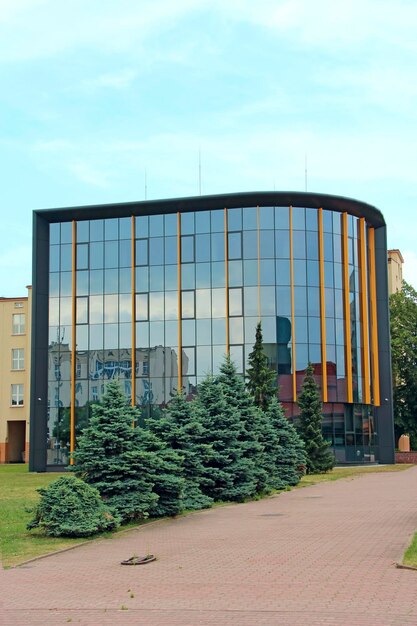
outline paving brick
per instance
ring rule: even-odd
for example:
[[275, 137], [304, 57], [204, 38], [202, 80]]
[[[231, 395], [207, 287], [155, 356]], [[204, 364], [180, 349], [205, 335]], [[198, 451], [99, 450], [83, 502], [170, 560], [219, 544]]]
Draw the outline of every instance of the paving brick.
[[[417, 467], [402, 472], [371, 474], [358, 478], [324, 483], [255, 502], [221, 507], [143, 527], [109, 540], [101, 540], [1, 573], [1, 585], [4, 602], [3, 618], [5, 626], [78, 624], [92, 626], [111, 624], [149, 626], [276, 626], [417, 626], [417, 572], [394, 568], [417, 527]], [[120, 561], [135, 554], [149, 553], [159, 556], [156, 562], [137, 567], [122, 567]]]

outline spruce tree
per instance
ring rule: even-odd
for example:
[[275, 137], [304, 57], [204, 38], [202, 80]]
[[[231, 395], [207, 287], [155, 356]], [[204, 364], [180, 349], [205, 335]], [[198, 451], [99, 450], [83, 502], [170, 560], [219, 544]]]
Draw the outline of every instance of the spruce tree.
[[271, 437], [270, 443], [265, 450], [273, 459], [275, 468], [275, 479], [278, 485], [287, 486], [293, 486], [299, 483], [301, 477], [304, 473], [307, 461], [304, 443], [298, 434], [295, 428], [286, 417], [282, 406], [277, 398], [273, 398], [268, 408], [267, 415], [270, 425], [274, 433], [274, 437]]
[[202, 423], [198, 420], [197, 412], [193, 410], [193, 402], [187, 402], [184, 394], [180, 392], [174, 396], [159, 419], [146, 419], [146, 425], [157, 437], [165, 442], [167, 446], [182, 457], [183, 477], [185, 481], [182, 498], [184, 510], [192, 510], [211, 507], [213, 500], [202, 492], [201, 486], [205, 481], [204, 477], [205, 471], [204, 467], [211, 458], [211, 449], [208, 444], [200, 443], [204, 429]]
[[[77, 448], [73, 456], [75, 465], [69, 467], [79, 477], [97, 489], [105, 502], [123, 521], [163, 514], [160, 509], [181, 510], [180, 494], [182, 485], [180, 459], [151, 433], [133, 425], [138, 418], [139, 413], [137, 409], [129, 405], [117, 381], [110, 381], [100, 403], [92, 405], [92, 414], [89, 425], [79, 438]], [[174, 498], [176, 506], [165, 506], [165, 500], [170, 505]]]
[[298, 426], [298, 431], [305, 445], [307, 460], [306, 468], [308, 473], [323, 473], [333, 469], [335, 462], [334, 457], [332, 453], [329, 449], [329, 443], [325, 441], [322, 435], [322, 405], [320, 399], [318, 387], [313, 376], [314, 372], [312, 364], [309, 362], [306, 372], [298, 402], [300, 409], [300, 414]]
[[222, 386], [217, 378], [209, 376], [198, 385], [198, 393], [194, 407], [203, 426], [203, 430], [199, 438], [199, 442], [209, 445], [211, 449], [211, 455], [204, 467], [204, 481], [201, 486], [203, 492], [215, 501], [241, 501], [253, 495], [256, 490], [256, 481], [253, 475], [253, 468], [243, 456], [243, 449], [241, 441], [241, 423], [239, 414], [233, 406], [228, 406], [224, 395]]
[[251, 495], [265, 491], [272, 468], [261, 441], [267, 439], [267, 434], [265, 430], [268, 426], [263, 414], [254, 404], [252, 398], [246, 388], [242, 377], [237, 373], [235, 365], [228, 355], [226, 356], [220, 368], [219, 380], [222, 387], [228, 408], [233, 410], [237, 413], [240, 422], [238, 440], [242, 449], [242, 455], [246, 468], [246, 473], [241, 475], [241, 481], [254, 483], [254, 490]]
[[276, 394], [276, 383], [277, 373], [268, 366], [268, 359], [264, 350], [261, 322], [258, 322], [256, 329], [255, 343], [253, 349], [248, 358], [249, 364], [246, 377], [247, 381], [246, 385], [247, 389], [253, 398], [256, 405], [265, 411], [268, 407], [270, 401]]

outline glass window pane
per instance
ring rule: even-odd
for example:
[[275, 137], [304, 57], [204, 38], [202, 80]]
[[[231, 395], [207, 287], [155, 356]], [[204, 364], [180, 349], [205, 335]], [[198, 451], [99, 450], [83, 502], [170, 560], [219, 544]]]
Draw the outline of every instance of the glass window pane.
[[228, 209], [228, 228], [229, 232], [232, 231], [237, 231], [242, 230], [242, 211], [239, 207], [234, 209]]
[[317, 231], [318, 229], [318, 213], [317, 209], [310, 208], [306, 208], [306, 226], [307, 230], [313, 231]]
[[323, 216], [323, 231], [326, 233], [331, 233], [333, 229], [332, 226], [332, 219], [333, 215], [332, 211], [327, 210], [323, 210], [322, 214]]
[[305, 209], [303, 208], [297, 207], [293, 207], [292, 212], [292, 218], [293, 230], [305, 230]]
[[61, 223], [61, 244], [70, 244], [72, 241], [72, 222], [65, 222]]
[[119, 238], [118, 233], [118, 219], [116, 218], [113, 218], [109, 219], [105, 219], [104, 222], [104, 228], [105, 240], [115, 240]]
[[223, 209], [220, 209], [216, 210], [212, 210], [211, 213], [211, 231], [212, 233], [217, 232], [223, 232], [224, 230], [224, 211]]
[[275, 207], [275, 230], [289, 230], [289, 207]]
[[191, 263], [182, 265], [181, 270], [181, 277], [182, 287], [184, 290], [195, 289], [195, 265]]
[[250, 230], [257, 230], [258, 226], [257, 211], [256, 207], [243, 208], [243, 229], [247, 231]]
[[60, 291], [60, 295], [63, 296], [71, 296], [72, 294], [72, 273], [70, 272], [62, 272], [60, 275], [61, 282]]
[[149, 322], [137, 322], [136, 325], [136, 348], [145, 348], [149, 347]]
[[118, 241], [110, 241], [105, 243], [105, 248], [104, 252], [105, 262], [105, 268], [114, 268], [119, 266], [118, 257]]
[[305, 287], [294, 287], [294, 311], [296, 316], [305, 315], [307, 308], [307, 295]]
[[[294, 285], [306, 285], [307, 281], [306, 270], [306, 260], [294, 260], [293, 264], [294, 268]], [[282, 283], [277, 283], [280, 284]]]
[[104, 289], [105, 293], [118, 293], [119, 289], [118, 288], [118, 269], [107, 269], [104, 273]]
[[212, 261], [220, 261], [224, 260], [224, 235], [221, 233], [215, 233], [211, 235], [211, 255]]
[[119, 237], [122, 241], [122, 239], [128, 240], [127, 239], [131, 240], [132, 234], [132, 224], [130, 216], [125, 218], [119, 218]]
[[211, 278], [210, 263], [199, 263], [195, 265], [196, 269], [196, 288], [209, 288], [211, 285]]
[[290, 259], [290, 246], [289, 231], [282, 230], [284, 231], [275, 231], [275, 240], [276, 258]]
[[149, 291], [164, 291], [164, 267], [160, 265], [156, 266], [151, 266], [149, 273]]
[[[59, 280], [60, 276], [58, 272], [49, 274], [49, 297], [59, 297]], [[85, 280], [78, 274], [85, 274], [85, 272], [77, 272], [77, 295], [85, 295], [84, 288], [85, 290]], [[88, 293], [88, 279], [87, 281], [87, 295]], [[88, 278], [88, 272], [87, 275]]]
[[148, 307], [148, 293], [141, 293], [136, 295], [136, 320], [145, 321], [149, 320]]
[[177, 291], [165, 291], [165, 320], [178, 320], [178, 295]]
[[195, 254], [197, 262], [206, 262], [210, 261], [211, 254], [210, 253], [210, 234], [197, 234], [195, 240]]
[[136, 216], [135, 219], [135, 229], [136, 237], [141, 238], [147, 238], [149, 235], [148, 220], [148, 216]]
[[293, 252], [294, 258], [298, 258], [305, 259], [306, 257], [306, 250], [305, 231], [293, 231]]
[[205, 376], [211, 373], [212, 368], [211, 359], [211, 346], [202, 346], [198, 345], [197, 350], [197, 375], [201, 376]]
[[135, 271], [135, 279], [136, 291], [142, 291], [140, 292], [148, 291], [149, 287], [149, 269], [146, 265], [146, 267], [137, 267]]
[[210, 233], [210, 211], [198, 211], [195, 216], [195, 233]]
[[164, 322], [160, 321], [150, 322], [150, 347], [159, 346], [163, 346], [165, 342], [164, 339]]
[[89, 272], [90, 280], [90, 294], [94, 295], [95, 294], [102, 294], [104, 291], [104, 274], [103, 270], [94, 270]]
[[102, 241], [104, 238], [104, 221], [102, 220], [91, 220], [90, 223], [90, 241]]
[[274, 245], [274, 231], [268, 231], [262, 230], [264, 231], [260, 231], [260, 258], [274, 258], [275, 254]]
[[183, 291], [181, 295], [182, 297], [182, 319], [191, 318], [195, 317], [195, 291]]
[[131, 278], [131, 268], [121, 268], [119, 271], [119, 289], [120, 293], [131, 293], [132, 289]]
[[243, 282], [242, 276], [243, 274], [243, 267], [241, 261], [230, 261], [228, 264], [228, 272], [229, 284], [231, 287], [238, 286], [242, 286]]
[[177, 237], [165, 237], [165, 265], [176, 265], [178, 261], [177, 248], [177, 244], [178, 242]]
[[60, 224], [58, 223], [52, 223], [48, 225], [50, 226], [49, 227], [50, 245], [55, 244], [59, 244], [60, 242]]
[[262, 320], [262, 329], [264, 344], [271, 344], [276, 345], [276, 317], [264, 317], [263, 315]]
[[258, 259], [258, 246], [257, 231], [243, 231], [243, 255], [245, 259]]
[[274, 207], [259, 207], [259, 224], [261, 230], [274, 230]]
[[306, 233], [307, 243], [307, 259], [319, 259], [318, 242], [318, 236], [317, 232], [312, 232], [310, 231]]
[[184, 235], [190, 234], [194, 234], [194, 213], [192, 212], [182, 213], [181, 216], [181, 234]]
[[50, 246], [49, 253], [49, 268], [51, 272], [58, 272], [60, 269], [60, 247], [56, 245], [52, 245], [54, 246]]
[[212, 341], [211, 336], [211, 319], [197, 319], [196, 323], [197, 331], [197, 345], [211, 345]]
[[212, 335], [213, 345], [221, 345], [225, 344], [226, 338], [226, 319], [212, 319]]
[[225, 303], [226, 296], [226, 292], [223, 288], [221, 289], [212, 289], [212, 317], [214, 318], [225, 317], [226, 301]]
[[60, 265], [61, 271], [71, 271], [72, 267], [72, 245], [68, 244], [66, 245], [61, 245], [60, 253], [61, 251]]
[[152, 215], [149, 217], [150, 227], [150, 237], [162, 237], [164, 233], [163, 232], [163, 215]]
[[103, 324], [103, 296], [90, 296], [89, 308], [90, 320], [90, 324], [94, 325], [95, 324]]
[[260, 262], [260, 285], [275, 285], [275, 264], [274, 260], [270, 259], [262, 259]]
[[308, 343], [308, 332], [307, 317], [298, 317], [298, 315], [295, 319], [295, 337], [297, 343]]
[[164, 264], [164, 239], [161, 237], [149, 238], [149, 261], [150, 265], [159, 265]]
[[281, 316], [291, 316], [291, 292], [290, 287], [276, 287], [276, 294], [277, 314]]
[[119, 257], [120, 261], [119, 263], [120, 267], [131, 267], [132, 263], [131, 254], [132, 247], [131, 245], [131, 241], [121, 240], [119, 243]]
[[188, 319], [182, 321], [182, 345], [195, 345], [196, 334], [195, 331], [196, 324], [194, 319]]
[[[308, 339], [309, 343], [321, 343], [321, 334], [320, 317], [308, 317], [308, 327], [309, 337]], [[327, 343], [333, 343], [330, 341], [330, 337], [326, 337]], [[334, 330], [333, 335], [334, 337]], [[298, 341], [298, 336], [297, 339]]]
[[275, 315], [275, 289], [271, 287], [267, 287], [261, 286], [260, 288], [260, 292], [261, 312], [262, 316], [268, 316]]
[[88, 297], [78, 297], [76, 300], [76, 324], [88, 324]]
[[178, 284], [178, 269], [177, 265], [165, 265], [165, 291], [172, 290], [177, 290]]
[[244, 316], [253, 316], [258, 315], [258, 287], [244, 287]]
[[77, 262], [77, 269], [81, 270], [82, 269], [88, 269], [88, 244], [77, 244], [76, 258]]
[[212, 286], [213, 288], [217, 287], [221, 287], [225, 286], [225, 262], [217, 262], [211, 264], [211, 270]]
[[131, 321], [132, 317], [132, 301], [131, 294], [119, 294], [119, 322], [123, 323]]
[[243, 343], [244, 340], [243, 335], [243, 318], [242, 317], [238, 318], [233, 318], [229, 320], [230, 343]]
[[314, 287], [308, 287], [308, 311], [309, 315], [316, 316], [320, 316], [320, 308], [319, 289]]
[[206, 318], [211, 318], [211, 293], [210, 289], [196, 289], [196, 317], [201, 319]]
[[229, 290], [229, 316], [240, 316], [243, 314], [242, 309], [242, 288], [234, 288]]
[[182, 352], [182, 372], [183, 376], [187, 375], [191, 376], [195, 375], [195, 347], [183, 347]]
[[[290, 285], [290, 260], [276, 260], [276, 285]], [[294, 271], [294, 276], [296, 273]]]
[[231, 345], [230, 348], [230, 357], [233, 363], [235, 364], [237, 373], [241, 374], [244, 373], [243, 370], [243, 346], [241, 345]]
[[104, 247], [103, 242], [94, 242], [90, 244], [90, 269], [100, 269], [104, 267]]
[[104, 320], [105, 324], [112, 323], [118, 323], [118, 297], [116, 293], [111, 295], [104, 295]]
[[229, 259], [240, 259], [242, 256], [242, 237], [240, 231], [235, 233], [228, 233], [228, 249]]
[[149, 294], [149, 310], [150, 320], [164, 320], [164, 292], [153, 292]]
[[181, 236], [181, 262], [183, 263], [194, 262], [194, 236]]
[[167, 214], [164, 216], [165, 230], [165, 237], [172, 236], [176, 236], [177, 234], [177, 215], [178, 214], [175, 213], [171, 214]]

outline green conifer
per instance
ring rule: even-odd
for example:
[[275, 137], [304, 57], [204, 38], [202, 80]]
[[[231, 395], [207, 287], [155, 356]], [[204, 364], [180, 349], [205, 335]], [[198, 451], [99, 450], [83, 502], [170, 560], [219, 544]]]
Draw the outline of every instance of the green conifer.
[[[163, 514], [161, 510], [181, 509], [180, 495], [182, 485], [180, 459], [151, 433], [133, 425], [138, 418], [138, 410], [129, 405], [117, 381], [110, 381], [100, 403], [92, 405], [92, 415], [88, 426], [78, 440], [77, 450], [73, 454], [75, 465], [69, 468], [86, 482], [97, 489], [108, 506], [124, 520]], [[176, 502], [176, 506], [170, 506], [173, 498]]]
[[306, 466], [306, 456], [304, 443], [298, 434], [295, 428], [286, 417], [281, 404], [277, 398], [273, 398], [270, 403], [267, 413], [267, 417], [274, 434], [266, 448], [266, 452], [273, 458], [275, 469], [275, 480], [279, 486], [274, 488], [279, 488], [296, 485], [304, 473]]
[[228, 405], [224, 396], [222, 385], [216, 377], [208, 376], [198, 387], [198, 393], [194, 407], [203, 426], [203, 431], [199, 439], [200, 443], [208, 444], [211, 449], [211, 456], [205, 465], [204, 474], [203, 492], [215, 501], [226, 501], [230, 500], [241, 501], [253, 495], [256, 491], [256, 482], [251, 464], [244, 458], [241, 440], [241, 421], [238, 413], [234, 407]]
[[300, 409], [300, 414], [298, 426], [298, 431], [305, 444], [307, 459], [307, 473], [323, 473], [333, 469], [335, 462], [334, 457], [332, 453], [329, 449], [329, 443], [325, 441], [322, 435], [322, 406], [319, 394], [319, 390], [314, 378], [313, 364], [309, 363], [306, 372], [298, 402]]
[[184, 509], [189, 510], [205, 508], [212, 506], [213, 500], [202, 492], [201, 484], [205, 482], [204, 477], [205, 472], [204, 468], [211, 456], [209, 444], [199, 443], [203, 434], [203, 426], [197, 416], [197, 412], [193, 411], [193, 402], [187, 402], [182, 392], [175, 395], [159, 419], [147, 419], [146, 425], [157, 437], [165, 442], [167, 447], [175, 451], [182, 459], [183, 477], [185, 481], [182, 498]]
[[261, 322], [258, 322], [256, 329], [255, 343], [253, 349], [248, 358], [249, 364], [246, 377], [247, 379], [246, 386], [253, 399], [255, 404], [265, 411], [268, 407], [271, 400], [276, 394], [276, 384], [277, 372], [269, 367], [268, 360], [264, 350]]
[[235, 365], [228, 355], [226, 356], [220, 368], [219, 380], [223, 390], [228, 409], [236, 412], [240, 421], [238, 439], [242, 449], [242, 458], [245, 463], [246, 472], [241, 475], [242, 482], [254, 485], [254, 490], [250, 495], [263, 492], [267, 488], [268, 480], [271, 470], [270, 460], [264, 453], [264, 448], [261, 441], [267, 439], [268, 434], [264, 432], [268, 425], [261, 410], [254, 406], [253, 400], [246, 388], [242, 377], [237, 373]]

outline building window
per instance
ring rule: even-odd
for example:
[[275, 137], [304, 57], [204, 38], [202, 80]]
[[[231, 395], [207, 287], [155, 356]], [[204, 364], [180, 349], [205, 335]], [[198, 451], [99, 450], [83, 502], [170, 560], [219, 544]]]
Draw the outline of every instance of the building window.
[[23, 406], [24, 402], [23, 389], [23, 384], [12, 384], [11, 387], [11, 405], [14, 406]]
[[12, 369], [15, 370], [23, 370], [24, 368], [24, 350], [23, 348], [20, 348], [16, 349], [12, 349]]
[[19, 314], [13, 314], [12, 327], [12, 334], [14, 335], [25, 334], [25, 314], [21, 313]]

